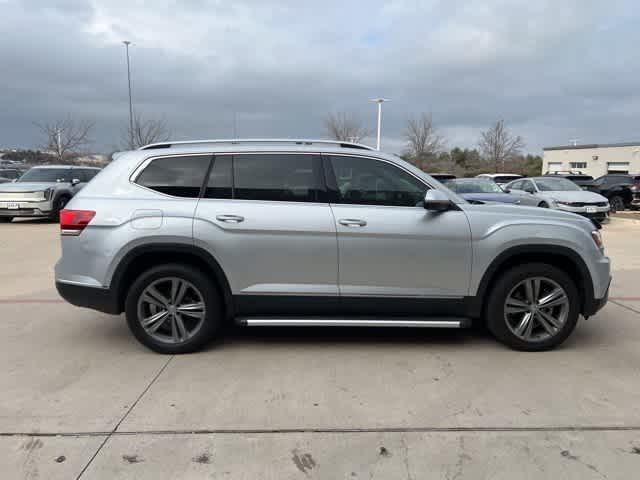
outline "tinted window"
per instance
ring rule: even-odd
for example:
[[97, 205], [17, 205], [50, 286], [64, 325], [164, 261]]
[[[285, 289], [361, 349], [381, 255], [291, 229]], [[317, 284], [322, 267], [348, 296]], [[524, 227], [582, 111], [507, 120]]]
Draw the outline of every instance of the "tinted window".
[[43, 182], [47, 183], [64, 182], [71, 182], [71, 169], [67, 168], [32, 168], [19, 178], [18, 182]]
[[508, 188], [516, 190], [522, 190], [524, 185], [524, 181], [515, 181], [517, 182], [512, 182], [512, 183], [508, 185]]
[[384, 162], [370, 159], [356, 157], [332, 156], [330, 160], [336, 179], [337, 187], [338, 203], [397, 206], [416, 206], [421, 204], [428, 187], [408, 173], [399, 168]]
[[233, 156], [234, 199], [309, 202], [317, 201], [319, 188], [314, 171], [314, 163], [318, 163], [319, 158], [312, 155], [294, 154], [243, 154]]
[[157, 159], [152, 161], [137, 178], [136, 183], [159, 192], [174, 196], [183, 197], [198, 197], [211, 157], [207, 155], [193, 156], [171, 157]]
[[515, 179], [519, 178], [519, 177], [512, 175], [508, 175], [510, 176], [497, 176], [493, 177], [493, 181], [497, 183], [507, 183], [514, 180]]
[[99, 171], [100, 170], [92, 169], [84, 169], [83, 172], [87, 182], [94, 178], [97, 174]]
[[233, 184], [232, 169], [232, 155], [223, 155], [221, 156], [216, 156], [214, 160], [205, 194], [205, 198], [218, 198], [227, 199], [232, 198], [232, 188]]
[[528, 190], [535, 190], [532, 182], [528, 180], [523, 180], [521, 184], [521, 190], [527, 191]]

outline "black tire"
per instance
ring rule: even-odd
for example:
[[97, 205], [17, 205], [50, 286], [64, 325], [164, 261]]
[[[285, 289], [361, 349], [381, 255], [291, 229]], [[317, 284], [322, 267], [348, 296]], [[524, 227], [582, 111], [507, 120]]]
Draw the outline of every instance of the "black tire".
[[[565, 272], [551, 265], [540, 263], [531, 263], [517, 266], [503, 273], [495, 282], [488, 297], [486, 311], [486, 322], [489, 330], [500, 342], [516, 350], [527, 351], [542, 351], [551, 349], [563, 343], [573, 331], [579, 317], [580, 304], [578, 291], [575, 284]], [[510, 292], [522, 281], [533, 277], [540, 277], [552, 280], [563, 289], [568, 299], [568, 309], [565, 322], [554, 335], [543, 340], [536, 340], [526, 341], [516, 335], [508, 326], [505, 311], [505, 303]]]
[[611, 212], [615, 213], [616, 212], [625, 210], [625, 203], [622, 197], [616, 195], [609, 199], [610, 206]]
[[549, 208], [549, 205], [545, 202], [541, 202], [539, 205], [538, 203], [538, 207], [543, 208]]
[[66, 205], [72, 198], [67, 195], [62, 195], [56, 199], [55, 199], [52, 211], [49, 218], [53, 221], [58, 222], [60, 217], [60, 211], [64, 209]]
[[[197, 351], [214, 339], [223, 323], [223, 312], [221, 298], [215, 286], [205, 274], [193, 266], [178, 264], [166, 264], [149, 269], [138, 277], [130, 288], [125, 303], [125, 312], [128, 325], [135, 337], [144, 345], [156, 352], [166, 354], [179, 354]], [[205, 308], [204, 320], [199, 328], [190, 338], [178, 343], [172, 343], [160, 341], [149, 334], [140, 323], [139, 315], [138, 302], [145, 289], [154, 282], [167, 277], [177, 278], [190, 283], [197, 289], [202, 296]]]
[[8, 223], [12, 222], [13, 218], [14, 217], [0, 217], [0, 223]]

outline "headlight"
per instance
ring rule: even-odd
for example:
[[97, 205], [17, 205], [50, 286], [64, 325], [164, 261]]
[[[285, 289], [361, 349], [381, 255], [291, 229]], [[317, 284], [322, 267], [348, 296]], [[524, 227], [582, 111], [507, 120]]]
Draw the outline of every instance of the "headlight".
[[43, 192], [44, 199], [46, 200], [50, 200], [52, 197], [52, 195], [54, 190], [53, 188], [49, 188]]
[[604, 246], [601, 233], [597, 230], [595, 230], [591, 232], [591, 236], [594, 242], [599, 249], [604, 249]]
[[559, 205], [566, 206], [572, 206], [572, 202], [567, 202], [559, 201], [554, 202]]

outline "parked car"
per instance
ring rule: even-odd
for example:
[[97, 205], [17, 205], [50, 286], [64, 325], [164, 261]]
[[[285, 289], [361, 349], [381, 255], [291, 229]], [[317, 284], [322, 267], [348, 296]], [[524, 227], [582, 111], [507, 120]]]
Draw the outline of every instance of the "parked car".
[[60, 165], [33, 167], [21, 176], [13, 183], [5, 183], [0, 186], [0, 222], [11, 222], [13, 218], [22, 217], [48, 217], [52, 219], [57, 219], [60, 212], [75, 194], [101, 170], [97, 168]]
[[598, 222], [605, 220], [610, 209], [608, 200], [600, 194], [584, 190], [573, 182], [564, 178], [553, 176], [542, 176], [517, 180], [506, 185], [506, 189], [512, 193], [520, 196], [531, 195], [537, 198], [539, 207], [556, 209], [579, 214]]
[[6, 183], [11, 182], [18, 179], [23, 173], [21, 170], [14, 168], [0, 168], [0, 183]]
[[599, 231], [587, 219], [564, 212], [498, 204], [470, 204], [425, 173], [397, 157], [361, 145], [323, 140], [219, 141], [171, 142], [151, 145], [121, 155], [71, 200], [60, 216], [62, 255], [55, 268], [56, 288], [70, 303], [113, 314], [125, 312], [129, 327], [139, 342], [160, 353], [181, 353], [197, 350], [221, 333], [223, 324], [231, 321], [243, 326], [342, 326], [463, 327], [482, 320], [499, 340], [518, 350], [546, 350], [563, 342], [572, 332], [580, 315], [591, 317], [606, 303], [611, 272]]
[[537, 206], [539, 202], [533, 195], [513, 195], [503, 189], [489, 178], [464, 178], [460, 179], [451, 180], [445, 183], [445, 186], [466, 200], [472, 203], [481, 202], [497, 202], [511, 204], [519, 204], [531, 206]]
[[612, 211], [621, 211], [627, 208], [631, 208], [635, 209], [640, 208], [640, 175], [626, 174], [608, 174], [598, 178], [594, 181], [594, 185], [598, 188], [599, 193], [608, 198], [611, 206]]
[[523, 177], [522, 175], [506, 173], [493, 173], [491, 174], [481, 174], [477, 175], [477, 178], [486, 178], [490, 179], [496, 183], [500, 186], [503, 186], [512, 181]]
[[450, 180], [457, 179], [456, 175], [445, 173], [429, 173], [430, 176], [435, 179], [442, 183], [444, 183]]

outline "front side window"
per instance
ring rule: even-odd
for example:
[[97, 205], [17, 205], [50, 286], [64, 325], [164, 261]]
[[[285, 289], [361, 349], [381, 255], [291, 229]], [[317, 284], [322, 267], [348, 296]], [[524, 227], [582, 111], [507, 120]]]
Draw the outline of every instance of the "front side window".
[[318, 201], [320, 186], [318, 180], [318, 175], [314, 173], [319, 163], [319, 156], [305, 154], [241, 154], [233, 156], [234, 199], [299, 202], [314, 202]]
[[137, 178], [136, 183], [153, 190], [169, 195], [180, 197], [197, 198], [203, 182], [211, 159], [211, 155], [200, 155], [196, 156], [181, 156], [160, 158], [152, 160]]
[[414, 207], [422, 204], [425, 194], [429, 187], [411, 175], [399, 168], [382, 161], [358, 157], [338, 156], [330, 156], [330, 162], [335, 176], [337, 187], [337, 203]]

